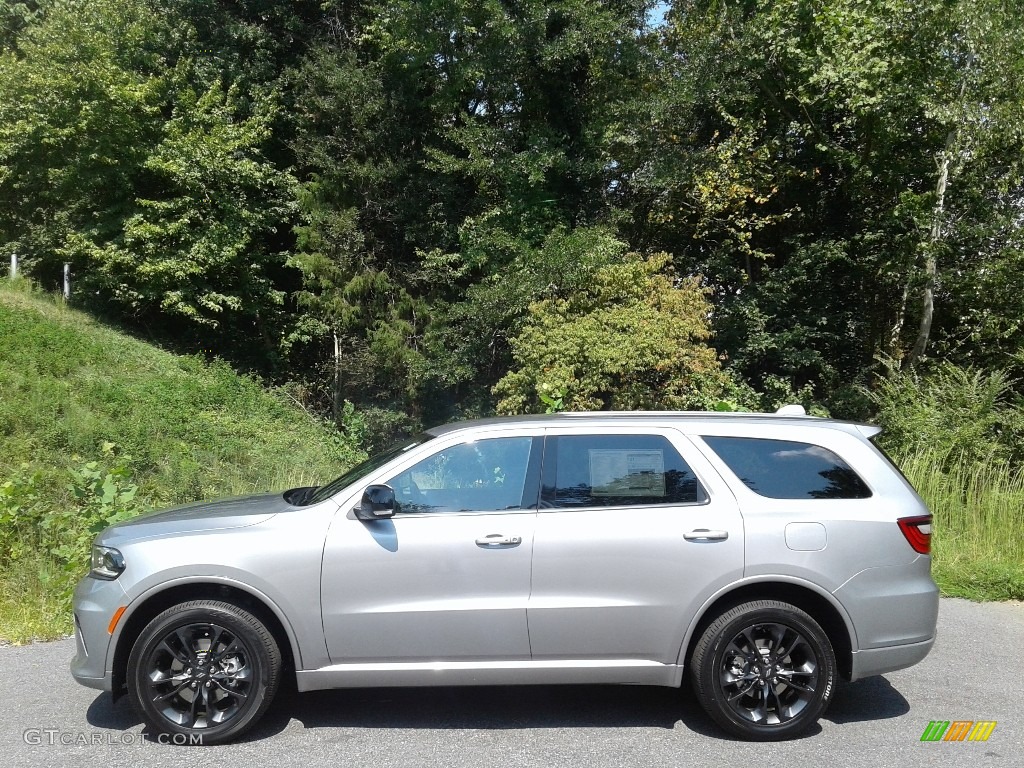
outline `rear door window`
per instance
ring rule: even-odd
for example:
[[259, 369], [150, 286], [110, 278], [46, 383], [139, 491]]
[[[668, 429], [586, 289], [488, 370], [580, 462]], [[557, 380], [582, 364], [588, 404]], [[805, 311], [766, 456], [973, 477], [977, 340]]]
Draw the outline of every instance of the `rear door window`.
[[862, 499], [872, 496], [870, 489], [851, 467], [835, 453], [823, 447], [809, 443], [770, 439], [739, 437], [701, 436], [703, 440], [747, 487], [761, 496], [778, 499]]
[[570, 508], [703, 503], [708, 497], [695, 475], [671, 443], [662, 435], [563, 435], [548, 437], [546, 442], [542, 494], [542, 507]]

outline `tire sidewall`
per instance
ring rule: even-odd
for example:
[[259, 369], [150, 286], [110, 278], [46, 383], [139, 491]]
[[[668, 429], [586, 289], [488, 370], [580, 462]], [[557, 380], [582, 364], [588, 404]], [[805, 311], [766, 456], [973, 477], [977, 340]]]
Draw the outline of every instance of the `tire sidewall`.
[[[159, 615], [145, 627], [133, 646], [129, 659], [127, 680], [130, 697], [136, 709], [153, 730], [167, 735], [201, 736], [201, 745], [219, 744], [230, 740], [248, 728], [265, 711], [272, 682], [272, 659], [252, 627], [233, 611], [212, 605], [170, 609]], [[253, 666], [254, 676], [251, 692], [236, 715], [223, 724], [197, 729], [180, 726], [169, 720], [141, 694], [147, 690], [147, 663], [151, 655], [163, 639], [177, 628], [206, 623], [219, 625], [232, 632], [245, 646], [249, 663]], [[256, 619], [237, 609], [252, 621]], [[183, 743], [194, 743], [187, 739]]]

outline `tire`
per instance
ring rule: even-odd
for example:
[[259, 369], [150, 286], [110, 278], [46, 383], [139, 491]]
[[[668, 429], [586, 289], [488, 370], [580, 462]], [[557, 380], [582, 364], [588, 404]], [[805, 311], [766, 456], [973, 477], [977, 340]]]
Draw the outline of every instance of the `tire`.
[[218, 601], [198, 600], [171, 607], [154, 618], [143, 630], [132, 647], [128, 663], [127, 680], [131, 700], [149, 727], [168, 743], [209, 745], [223, 743], [236, 738], [257, 722], [269, 706], [280, 684], [282, 661], [280, 651], [271, 633], [259, 619], [234, 604]]
[[715, 721], [732, 735], [748, 740], [767, 741], [792, 738], [814, 724], [827, 708], [835, 687], [836, 665], [835, 653], [825, 632], [810, 615], [790, 604], [772, 600], [759, 600], [738, 605], [721, 614], [705, 630], [693, 650], [690, 671], [694, 690], [702, 706]]

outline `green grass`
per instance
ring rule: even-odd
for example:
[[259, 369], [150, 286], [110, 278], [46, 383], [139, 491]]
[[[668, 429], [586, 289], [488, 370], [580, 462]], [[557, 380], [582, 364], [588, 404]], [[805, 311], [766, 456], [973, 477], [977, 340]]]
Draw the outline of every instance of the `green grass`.
[[247, 377], [237, 375], [225, 362], [208, 363], [196, 356], [176, 356], [112, 330], [48, 298], [0, 287], [0, 478], [27, 462], [40, 467], [61, 487], [67, 484], [65, 471], [79, 464], [77, 458], [98, 457], [101, 442], [115, 442], [120, 452], [130, 454], [142, 497], [153, 504], [182, 503], [205, 497], [298, 485], [334, 476], [355, 454], [333, 431]]
[[0, 640], [20, 644], [36, 639], [51, 639], [68, 635], [72, 630], [72, 622], [66, 594], [68, 580], [56, 563], [46, 556], [36, 555], [19, 561], [16, 567], [7, 569], [0, 574]]
[[997, 462], [959, 462], [945, 468], [933, 456], [921, 455], [900, 462], [905, 473], [929, 506], [934, 516], [933, 539], [933, 576], [945, 595], [981, 600], [1024, 599], [1024, 473]]
[[[174, 355], [109, 328], [53, 298], [35, 293], [26, 282], [0, 283], [0, 490], [5, 481], [39, 472], [34, 486], [46, 509], [61, 509], [74, 502], [70, 488], [73, 470], [92, 460], [103, 459], [102, 443], [114, 443], [119, 456], [130, 456], [128, 463], [142, 506], [152, 508], [202, 499], [318, 483], [335, 476], [358, 458], [358, 451], [333, 430], [251, 378], [236, 374], [226, 363]], [[44, 553], [0, 551], [0, 639], [23, 641], [32, 637], [49, 637], [70, 631], [64, 581], [53, 576], [55, 565]]]

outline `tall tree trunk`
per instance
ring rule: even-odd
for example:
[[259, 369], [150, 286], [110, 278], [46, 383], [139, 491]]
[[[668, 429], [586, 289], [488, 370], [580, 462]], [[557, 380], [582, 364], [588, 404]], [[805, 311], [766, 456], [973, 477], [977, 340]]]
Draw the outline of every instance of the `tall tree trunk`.
[[336, 329], [333, 333], [334, 351], [332, 383], [332, 407], [334, 423], [338, 428], [342, 427], [343, 404], [342, 393], [342, 371], [341, 342]]
[[896, 314], [896, 318], [889, 333], [888, 343], [885, 349], [885, 354], [891, 359], [898, 362], [903, 358], [903, 349], [901, 340], [911, 288], [911, 281], [910, 274], [913, 263], [906, 265], [907, 277], [903, 284], [900, 301]]
[[[943, 228], [945, 217], [945, 198], [955, 152], [960, 139], [961, 124], [956, 122], [947, 134], [940, 160], [936, 185], [936, 200], [933, 209], [930, 229], [925, 251], [925, 284], [923, 289], [921, 319], [915, 344], [901, 366], [905, 369], [913, 366], [924, 354], [928, 346], [934, 315], [934, 297], [937, 273], [937, 256], [938, 246], [943, 237]], [[970, 47], [960, 85], [957, 107], [962, 120], [970, 73], [975, 61], [975, 51]]]
[[910, 368], [925, 352], [928, 344], [934, 316], [934, 298], [937, 270], [936, 250], [942, 238], [945, 213], [945, 197], [948, 184], [951, 162], [958, 131], [954, 129], [948, 133], [940, 161], [938, 179], [936, 185], [936, 200], [932, 213], [931, 227], [926, 245], [925, 272], [925, 282], [922, 293], [922, 307], [920, 323], [916, 341], [909, 355], [903, 361], [903, 368]]

